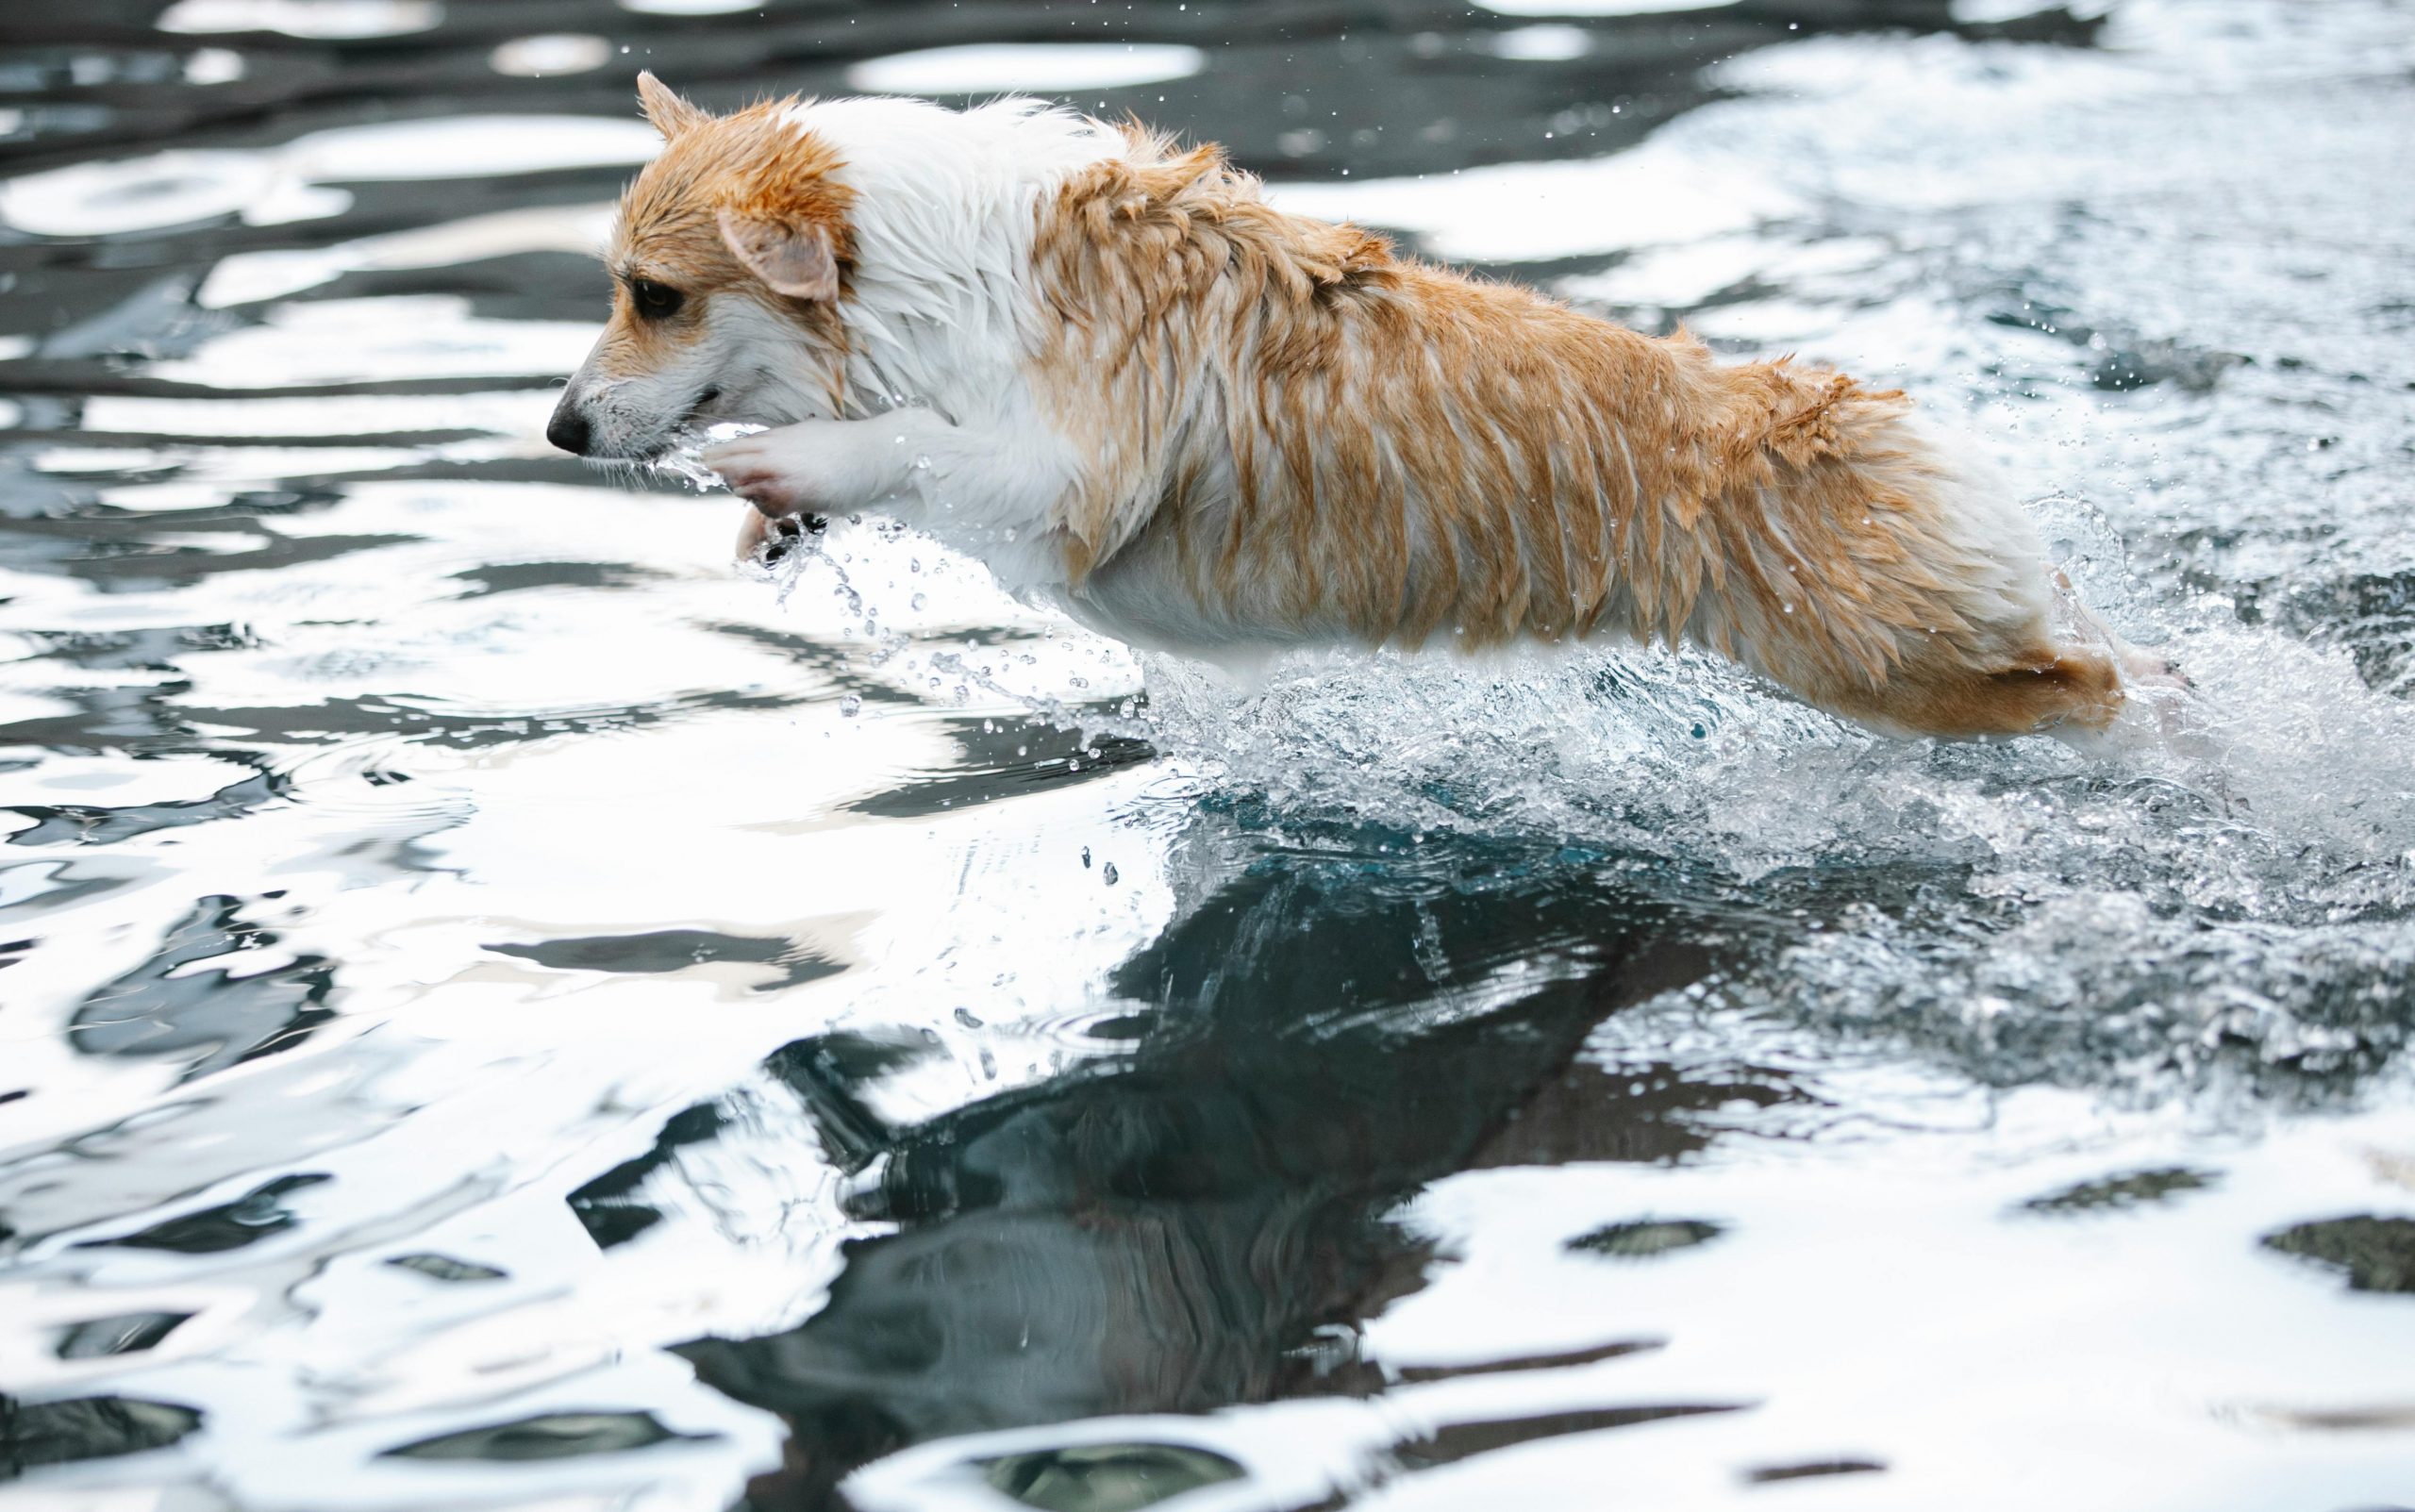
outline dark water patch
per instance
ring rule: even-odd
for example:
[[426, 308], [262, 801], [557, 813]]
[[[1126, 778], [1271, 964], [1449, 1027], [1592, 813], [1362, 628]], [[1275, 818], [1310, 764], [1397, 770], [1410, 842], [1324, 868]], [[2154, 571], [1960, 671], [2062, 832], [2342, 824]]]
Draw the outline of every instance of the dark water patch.
[[1743, 1472], [1743, 1479], [1749, 1484], [1760, 1485], [1835, 1476], [1884, 1472], [1888, 1467], [1880, 1461], [1857, 1458], [1832, 1459], [1757, 1468]]
[[503, 391], [552, 390], [559, 387], [560, 374], [475, 374], [460, 376], [390, 376], [369, 379], [276, 384], [234, 389], [88, 363], [26, 358], [10, 362], [5, 370], [7, 387], [12, 390], [74, 398], [104, 396], [208, 400], [325, 399], [424, 395], [482, 395]]
[[629, 588], [662, 579], [666, 574], [631, 564], [576, 561], [510, 563], [467, 569], [449, 575], [474, 586], [458, 597], [472, 599], [527, 590], [563, 587], [594, 590]]
[[[2415, 1405], [2391, 1405], [2319, 1409], [2265, 1409], [2257, 1416], [2286, 1427], [2323, 1433], [2341, 1433], [2401, 1432], [2415, 1428]], [[2407, 1512], [2407, 1508], [2363, 1508], [2360, 1512]]]
[[264, 529], [252, 532], [262, 543], [249, 550], [224, 551], [147, 541], [128, 533], [108, 532], [108, 539], [93, 541], [86, 551], [61, 559], [62, 568], [105, 591], [144, 591], [188, 584], [225, 573], [281, 570], [330, 560], [360, 552], [418, 541], [422, 538], [398, 534], [339, 534], [289, 538]]
[[167, 1312], [142, 1312], [95, 1319], [71, 1325], [61, 1332], [53, 1353], [60, 1359], [87, 1359], [146, 1352], [156, 1347], [193, 1314]]
[[[85, 871], [73, 862], [27, 861], [19, 866], [0, 869], [0, 875], [20, 872], [46, 875], [46, 883], [25, 886], [21, 878], [10, 879], [17, 895], [13, 907], [18, 916], [54, 912], [130, 885], [131, 878], [124, 874], [112, 875], [97, 869]], [[25, 942], [28, 946], [41, 943], [37, 939]]]
[[0, 725], [0, 743], [82, 753], [124, 752], [139, 756], [192, 751], [197, 743], [172, 700], [191, 688], [181, 677], [151, 686], [64, 687], [56, 701], [68, 705], [67, 712], [39, 715]]
[[15, 256], [0, 247], [0, 263], [18, 277], [10, 292], [49, 299], [35, 355], [49, 362], [92, 359], [113, 364], [188, 356], [208, 339], [234, 329], [239, 323], [231, 315], [203, 307], [192, 298], [199, 277], [190, 270], [123, 264], [104, 258], [99, 268], [85, 259]]
[[480, 320], [507, 321], [558, 320], [588, 321], [611, 295], [610, 277], [596, 258], [573, 253], [536, 252], [480, 258], [425, 269], [373, 269], [341, 273], [300, 297], [315, 300], [386, 298], [435, 295], [467, 300], [470, 314]]
[[715, 1436], [676, 1434], [664, 1426], [652, 1413], [641, 1411], [545, 1414], [422, 1439], [381, 1452], [381, 1457], [441, 1461], [476, 1461], [509, 1463], [553, 1460], [627, 1452], [672, 1441], [702, 1441]]
[[1397, 1445], [1393, 1454], [1406, 1468], [1423, 1470], [1541, 1439], [1641, 1425], [1675, 1419], [1743, 1410], [1743, 1404], [1654, 1404], [1555, 1413], [1524, 1418], [1448, 1424], [1427, 1436]]
[[1620, 1340], [1594, 1347], [1548, 1354], [1442, 1367], [1409, 1367], [1399, 1370], [1396, 1377], [1407, 1385], [1473, 1376], [1538, 1371], [1564, 1370], [1665, 1348], [1667, 1341], [1662, 1339]]
[[677, 929], [629, 935], [563, 938], [525, 944], [489, 944], [483, 948], [555, 969], [647, 974], [673, 972], [706, 963], [724, 961], [773, 966], [782, 974], [753, 989], [757, 992], [776, 991], [833, 975], [844, 969], [788, 939], [734, 936], [708, 930]]
[[1243, 1467], [1225, 1456], [1190, 1445], [1126, 1443], [1058, 1448], [975, 1461], [990, 1487], [1015, 1503], [1048, 1512], [1135, 1512], [1194, 1489], [1243, 1478]]
[[[337, 449], [374, 446], [406, 450], [429, 449], [494, 436], [491, 428], [374, 429], [352, 433], [331, 432], [283, 435], [267, 429], [246, 432], [237, 444], [283, 450]], [[6, 430], [10, 442], [69, 444], [113, 448], [151, 447], [205, 450], [228, 445], [230, 438], [220, 434], [169, 430], [112, 431], [74, 425], [72, 414], [59, 410], [43, 425], [23, 424]], [[282, 490], [249, 490], [254, 499], [273, 500]], [[293, 474], [291, 482], [349, 474]], [[98, 473], [77, 473], [73, 478], [81, 481], [108, 476]], [[148, 511], [128, 511], [157, 520], [166, 517]], [[376, 476], [391, 475], [381, 469]], [[280, 512], [272, 507], [261, 512]]]
[[2117, 1174], [2087, 1181], [2022, 1203], [2021, 1209], [2028, 1213], [2060, 1216], [2090, 1215], [2128, 1210], [2168, 1203], [2180, 1194], [2210, 1188], [2219, 1183], [2219, 1173], [2185, 1168], [2167, 1168]]
[[389, 1257], [382, 1263], [446, 1284], [480, 1283], [508, 1279], [508, 1272], [498, 1268], [430, 1252], [423, 1252]]
[[[245, 955], [276, 946], [276, 933], [239, 917], [245, 900], [217, 895], [200, 900], [143, 965], [93, 991], [76, 1010], [69, 1025], [69, 1043], [83, 1055], [180, 1058], [188, 1079], [291, 1047], [333, 1015], [326, 1004], [334, 984], [334, 967], [321, 956], [305, 954], [281, 966], [244, 975]], [[187, 968], [230, 956], [215, 969], [195, 971]]]
[[2378, 691], [2403, 695], [2415, 690], [2415, 570], [2394, 573], [2358, 573], [2332, 578], [2270, 580], [2240, 585], [2236, 591], [2239, 616], [2247, 624], [2269, 623], [2318, 642], [2344, 646], [2355, 658], [2360, 675]]
[[20, 805], [12, 809], [40, 822], [8, 836], [7, 844], [33, 847], [56, 844], [107, 844], [158, 831], [244, 816], [286, 796], [290, 784], [276, 773], [261, 773], [230, 784], [206, 798], [119, 806]]
[[1617, 1222], [1597, 1228], [1568, 1241], [1568, 1249], [1581, 1253], [1625, 1260], [1656, 1258], [1681, 1250], [1702, 1245], [1715, 1238], [1725, 1231], [1723, 1224], [1698, 1220], [1646, 1220]]
[[[1147, 1009], [1122, 1053], [902, 1129], [867, 1113], [876, 1081], [914, 1062], [912, 1048], [860, 1040], [793, 1047], [774, 1060], [835, 1160], [877, 1178], [857, 1188], [850, 1213], [898, 1226], [893, 1234], [851, 1242], [826, 1304], [799, 1328], [756, 1339], [705, 1339], [684, 1349], [708, 1385], [785, 1418], [799, 1471], [758, 1491], [765, 1505], [808, 1506], [862, 1457], [938, 1437], [1113, 1413], [1191, 1411], [1298, 1396], [1384, 1390], [1380, 1371], [1309, 1345], [1421, 1288], [1431, 1252], [1381, 1216], [1421, 1182], [1502, 1155], [1506, 1130], [1522, 1162], [1700, 1147], [1709, 1132], [1681, 1126], [1621, 1139], [1600, 1125], [1656, 1122], [1729, 1101], [1727, 1088], [1610, 1096], [1589, 1108], [1593, 1130], [1566, 1152], [1548, 1145], [1580, 1120], [1528, 1111], [1582, 1087], [1607, 1093], [1641, 1083], [1566, 1074], [1591, 1026], [1702, 960], [1684, 915], [1583, 868], [1517, 865], [1475, 843], [1442, 842], [1370, 859], [1378, 837], [1364, 831], [1314, 865], [1241, 841], [1225, 883], [1179, 915], [1113, 975], [1117, 993]], [[1486, 1445], [1707, 1409], [1643, 1407], [1450, 1431], [1419, 1452], [1439, 1461]], [[1503, 1005], [1481, 1009], [1461, 994], [1517, 938], [1560, 967]]]
[[29, 1404], [0, 1392], [0, 1482], [14, 1478], [34, 1468], [118, 1457], [170, 1446], [198, 1430], [204, 1414], [179, 1404], [108, 1395]]
[[2415, 1219], [2360, 1214], [2294, 1225], [2264, 1236], [2260, 1241], [2266, 1248], [2315, 1263], [2345, 1275], [2349, 1290], [2415, 1294]]
[[886, 705], [903, 707], [920, 706], [919, 699], [866, 673], [857, 648], [817, 640], [794, 632], [741, 623], [724, 622], [708, 623], [704, 628], [775, 653], [794, 664], [810, 669], [867, 705]]
[[792, 707], [808, 701], [796, 695], [714, 690], [678, 694], [646, 703], [511, 713], [458, 711], [412, 693], [341, 697], [302, 706], [227, 707], [178, 705], [174, 711], [180, 720], [221, 727], [232, 738], [295, 745], [344, 744], [363, 736], [399, 734], [416, 741], [441, 742], [447, 749], [475, 750], [580, 735], [647, 727], [705, 711], [753, 711]]
[[[100, 591], [145, 591], [194, 585], [225, 573], [249, 573], [336, 560], [353, 553], [414, 541], [418, 535], [284, 536], [260, 523], [260, 513], [284, 512], [313, 497], [333, 504], [333, 492], [298, 488], [260, 501], [260, 506], [214, 514], [177, 514], [166, 521], [136, 514], [105, 514], [87, 507], [50, 509], [40, 517], [20, 517], [5, 524], [9, 558], [16, 565], [84, 580]], [[192, 546], [190, 536], [220, 536], [225, 546]], [[172, 531], [179, 541], [151, 541], [144, 531]], [[74, 486], [90, 494], [90, 484], [81, 477]]]
[[647, 1153], [614, 1167], [568, 1194], [567, 1205], [600, 1250], [609, 1250], [631, 1240], [662, 1221], [663, 1211], [636, 1195], [650, 1175], [672, 1162], [680, 1148], [715, 1138], [724, 1125], [724, 1114], [713, 1105], [697, 1105], [667, 1120]]
[[[858, 1031], [838, 1031], [785, 1045], [767, 1059], [764, 1069], [772, 1079], [793, 1094], [810, 1114], [826, 1155], [841, 1171], [851, 1175], [861, 1172], [897, 1142], [901, 1132], [869, 1107], [862, 1094], [872, 1085], [923, 1060], [932, 1053], [928, 1042], [916, 1036], [881, 1037]], [[859, 1214], [865, 1206], [860, 1199], [851, 1205]], [[885, 1207], [885, 1200], [875, 1195], [873, 1202]]]
[[[2144, 1104], [2187, 1091], [2237, 1088], [2281, 1107], [2345, 1107], [2415, 1037], [2415, 963], [2387, 931], [2329, 927], [2317, 907], [2305, 910], [2312, 928], [2280, 934], [2224, 930], [2220, 910], [2200, 911], [2153, 856], [2115, 853], [2092, 858], [2091, 889], [2135, 922], [2122, 949], [2097, 949], [2094, 927], [2064, 915], [2080, 939], [2058, 949], [2057, 970], [2049, 972], [1990, 937], [2039, 927], [2032, 912], [1952, 894], [1946, 874], [1936, 873], [1884, 912], [1852, 911], [1786, 956], [1785, 970], [1711, 988], [1718, 1005], [1774, 997], [1822, 1029], [1881, 1037], [1890, 1045], [1915, 1049], [1987, 1085], [2007, 1088], [2044, 1084], [2087, 1088], [2119, 1103]], [[1844, 987], [1839, 969], [1876, 942], [1916, 950], [1920, 965], [1868, 994]], [[2172, 792], [2168, 808], [2184, 827], [2213, 838], [2237, 832], [2218, 811], [2201, 827], [2190, 818], [2205, 797]], [[2343, 907], [2333, 913], [2386, 924], [2404, 911], [2399, 906]], [[2387, 877], [2390, 861], [2346, 863], [2334, 875]], [[2288, 1005], [2285, 1013], [2257, 1007], [2258, 1002]]]
[[994, 719], [951, 718], [941, 727], [960, 752], [937, 776], [906, 779], [846, 806], [851, 812], [884, 818], [919, 818], [993, 801], [1041, 787], [1093, 779], [1116, 769], [1155, 759], [1157, 753], [1146, 741], [1116, 735], [1090, 735], [1059, 724]]
[[219, 1254], [245, 1248], [293, 1228], [299, 1219], [278, 1200], [291, 1192], [332, 1180], [327, 1174], [304, 1172], [277, 1178], [259, 1186], [234, 1202], [183, 1215], [117, 1238], [82, 1241], [78, 1248], [119, 1248], [153, 1250], [188, 1254]]
[[2164, 385], [2196, 395], [2211, 392], [2225, 373], [2253, 360], [2241, 354], [2199, 346], [2180, 339], [2150, 336], [2110, 321], [2088, 317], [2040, 288], [2024, 288], [2015, 291], [2018, 308], [2009, 300], [1987, 318], [1993, 324], [2041, 332], [2086, 354], [2087, 382], [2099, 390], [2118, 393]]
[[231, 623], [170, 625], [109, 631], [64, 630], [32, 632], [31, 639], [42, 647], [41, 657], [92, 670], [177, 672], [184, 659], [196, 654], [257, 649], [261, 642], [248, 627]]

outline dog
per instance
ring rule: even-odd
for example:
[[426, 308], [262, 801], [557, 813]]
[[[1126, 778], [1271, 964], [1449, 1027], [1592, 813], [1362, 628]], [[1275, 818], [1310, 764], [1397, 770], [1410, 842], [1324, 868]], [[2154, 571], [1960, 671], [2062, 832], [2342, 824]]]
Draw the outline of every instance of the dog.
[[1282, 212], [1222, 152], [1020, 100], [958, 110], [895, 98], [775, 101], [716, 117], [646, 75], [639, 95], [665, 147], [625, 191], [608, 258], [617, 287], [610, 323], [562, 394], [546, 435], [562, 449], [601, 461], [643, 462], [720, 421], [774, 427], [711, 448], [702, 459], [752, 506], [741, 553], [833, 514], [880, 510], [980, 560], [1009, 589], [1134, 646], [1233, 660], [1314, 643], [1474, 647], [1612, 637], [1708, 646], [1838, 716], [1898, 736], [2083, 735], [2112, 723], [2135, 685], [2172, 681], [2171, 669], [2114, 638], [2051, 567], [2033, 523], [2007, 492], [1913, 422], [1907, 398], [1793, 359], [1724, 365], [1689, 335], [1652, 339], [1513, 285], [1482, 281], [1401, 255], [1380, 235]]

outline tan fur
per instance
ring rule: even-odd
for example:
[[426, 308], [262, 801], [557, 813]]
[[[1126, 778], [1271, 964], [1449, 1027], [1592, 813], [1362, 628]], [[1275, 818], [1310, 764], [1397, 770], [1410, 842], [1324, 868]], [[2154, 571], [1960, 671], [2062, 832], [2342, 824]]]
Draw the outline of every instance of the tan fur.
[[1415, 647], [1442, 633], [1471, 648], [1523, 636], [1554, 641], [1599, 633], [1712, 644], [1829, 708], [1892, 728], [1946, 735], [2025, 732], [2062, 723], [2103, 725], [2122, 706], [2120, 680], [2105, 649], [2056, 643], [2043, 615], [1983, 589], [1999, 573], [1957, 540], [1941, 462], [1900, 423], [1909, 401], [1790, 360], [1723, 367], [1692, 338], [1649, 339], [1518, 288], [1480, 282], [1396, 255], [1380, 237], [1281, 213], [1211, 146], [1179, 153], [1136, 131], [1130, 158], [1099, 164], [1067, 185], [1041, 223], [1038, 283], [1063, 324], [1032, 370], [1056, 418], [1094, 459], [1065, 518], [1066, 568], [1076, 586], [1121, 553], [1170, 549], [1185, 589], [1203, 605], [1240, 605], [1298, 630]]

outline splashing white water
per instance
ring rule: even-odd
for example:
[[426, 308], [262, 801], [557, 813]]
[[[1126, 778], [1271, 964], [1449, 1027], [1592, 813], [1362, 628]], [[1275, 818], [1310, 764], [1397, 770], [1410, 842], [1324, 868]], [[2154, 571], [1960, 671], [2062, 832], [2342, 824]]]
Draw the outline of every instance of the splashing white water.
[[2317, 1087], [2328, 1072], [2377, 1064], [2405, 1035], [2395, 1009], [2415, 987], [2415, 711], [2363, 686], [2347, 657], [2238, 624], [2211, 604], [2169, 645], [2198, 684], [2176, 710], [2177, 739], [2149, 728], [2085, 751], [2046, 738], [2002, 742], [1907, 742], [1864, 734], [1797, 704], [1719, 659], [1656, 650], [1529, 654], [1486, 662], [1390, 656], [1291, 656], [1254, 689], [1174, 658], [1146, 657], [1148, 738], [1225, 794], [1261, 797], [1277, 824], [1342, 822], [1562, 843], [1701, 876], [1763, 916], [1806, 900], [1824, 920], [1724, 980], [1716, 1003], [1905, 1038], [1998, 1079], [2084, 1081], [2127, 1100], [2208, 1085], [2224, 1066]]
[[648, 469], [659, 474], [679, 479], [699, 493], [727, 489], [724, 481], [703, 461], [702, 454], [711, 447], [765, 430], [763, 425], [746, 423], [724, 422], [702, 427], [683, 427], [675, 433], [673, 447], [649, 461]]

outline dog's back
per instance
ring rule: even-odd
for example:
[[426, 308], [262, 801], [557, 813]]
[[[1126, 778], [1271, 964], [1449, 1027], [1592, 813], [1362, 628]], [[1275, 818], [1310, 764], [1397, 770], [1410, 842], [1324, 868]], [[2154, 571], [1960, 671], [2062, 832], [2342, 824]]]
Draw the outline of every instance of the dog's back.
[[1948, 734], [2018, 732], [2063, 722], [2099, 725], [2119, 710], [2119, 679], [2104, 649], [2057, 641], [2044, 557], [2026, 517], [1990, 485], [1960, 471], [1908, 421], [1905, 396], [1786, 361], [1724, 367], [1696, 341], [1650, 339], [1512, 286], [1479, 282], [1398, 256], [1377, 236], [1281, 214], [1210, 148], [1176, 153], [1139, 136], [1130, 156], [1077, 172], [1043, 213], [1034, 273], [1058, 333], [1033, 365], [1045, 406], [1090, 460], [1068, 516], [1069, 579], [1076, 606], [1142, 640], [1495, 644], [1515, 638], [1578, 640], [1599, 632], [1712, 645], [1840, 713], [1899, 728]]

